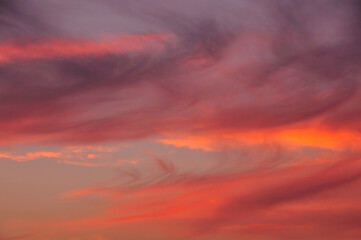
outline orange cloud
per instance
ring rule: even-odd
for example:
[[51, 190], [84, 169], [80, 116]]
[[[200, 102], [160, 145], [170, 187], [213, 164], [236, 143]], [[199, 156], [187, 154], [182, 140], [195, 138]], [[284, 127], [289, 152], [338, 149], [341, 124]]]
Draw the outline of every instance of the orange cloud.
[[179, 137], [171, 137], [158, 140], [162, 143], [179, 147], [187, 147], [191, 149], [201, 149], [205, 151], [219, 151], [225, 148], [249, 145], [276, 144], [280, 144], [286, 147], [298, 147], [302, 146], [307, 147], [315, 147], [329, 149], [338, 151], [345, 149], [358, 149], [361, 145], [361, 134], [355, 131], [338, 129], [323, 129], [320, 127], [313, 126], [309, 127], [301, 127], [297, 128], [291, 127], [286, 127], [279, 129], [247, 131], [234, 131], [230, 133], [224, 132], [218, 134], [210, 132], [212, 133], [196, 136], [198, 135], [188, 135], [186, 134]]
[[118, 167], [124, 165], [133, 165], [138, 164], [136, 160], [119, 159], [119, 156], [117, 156], [119, 149], [115, 147], [93, 146], [87, 145], [89, 146], [68, 146], [63, 148], [56, 152], [41, 151], [37, 152], [29, 152], [20, 155], [13, 152], [11, 153], [6, 152], [4, 153], [0, 153], [0, 160], [1, 158], [22, 162], [28, 161], [45, 158], [50, 158], [55, 159], [57, 163], [88, 167]]
[[21, 162], [33, 160], [41, 158], [58, 158], [62, 156], [62, 153], [58, 152], [30, 152], [23, 155], [16, 155], [4, 153], [0, 153], [0, 158], [5, 158]]
[[20, 60], [42, 59], [47, 58], [59, 58], [75, 56], [103, 55], [111, 53], [120, 53], [144, 50], [151, 50], [160, 49], [163, 45], [164, 42], [169, 42], [174, 39], [174, 35], [170, 34], [140, 34], [138, 35], [127, 35], [119, 37], [109, 38], [101, 42], [97, 42], [88, 40], [72, 39], [51, 39], [43, 40], [39, 42], [23, 44], [9, 43], [0, 43], [0, 63], [5, 63]]

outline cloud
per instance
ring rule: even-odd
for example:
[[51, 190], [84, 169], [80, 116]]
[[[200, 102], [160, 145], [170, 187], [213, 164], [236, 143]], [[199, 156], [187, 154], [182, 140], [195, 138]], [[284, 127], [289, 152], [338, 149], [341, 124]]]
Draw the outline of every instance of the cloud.
[[326, 191], [331, 191], [342, 186], [359, 181], [361, 177], [360, 162], [358, 158], [339, 162], [332, 166], [323, 170], [313, 173], [309, 176], [303, 176], [293, 180], [276, 184], [272, 186], [266, 186], [254, 192], [234, 198], [220, 207], [212, 220], [206, 220], [204, 224], [205, 229], [211, 229], [218, 226], [223, 226], [243, 218], [257, 212], [262, 212], [270, 208], [272, 208], [282, 204], [288, 204], [294, 201], [298, 201], [315, 196]]
[[[184, 7], [175, 11], [176, 7], [159, 1], [153, 9], [165, 9], [158, 13], [140, 8], [141, 13], [129, 12], [128, 17], [147, 19], [153, 24], [161, 23], [166, 35], [175, 36], [171, 43], [158, 42], [164, 46], [157, 52], [153, 46], [148, 50], [131, 53], [118, 52], [118, 47], [111, 44], [109, 51], [86, 40], [72, 40], [63, 47], [55, 39], [55, 45], [45, 39], [43, 43], [32, 43], [25, 49], [23, 44], [4, 54], [19, 59], [14, 62], [1, 64], [0, 71], [3, 83], [0, 98], [3, 104], [1, 111], [2, 119], [0, 125], [6, 141], [29, 141], [76, 142], [98, 142], [114, 140], [133, 139], [170, 132], [202, 132], [230, 130], [239, 131], [252, 129], [260, 130], [316, 121], [320, 126], [343, 128], [359, 131], [356, 101], [359, 97], [359, 72], [357, 67], [360, 61], [357, 37], [352, 30], [356, 30], [357, 19], [350, 2], [341, 6], [335, 1], [304, 2], [299, 10], [297, 3], [291, 4], [284, 2], [260, 2], [256, 4], [246, 1], [239, 4], [229, 0], [227, 7], [233, 6], [235, 12], [251, 11], [264, 13], [264, 19], [252, 18], [242, 23], [242, 18], [251, 17], [248, 13], [235, 23], [233, 14], [228, 18], [218, 14], [213, 19], [210, 14], [214, 9], [199, 13], [202, 18], [184, 12], [192, 5], [186, 3]], [[58, 50], [39, 55], [44, 47]], [[84, 51], [88, 53], [101, 51], [101, 55], [82, 56]], [[347, 116], [351, 126], [339, 121]], [[121, 6], [131, 6], [130, 2], [124, 1]], [[328, 8], [320, 16], [318, 9]], [[2, 48], [9, 49], [8, 42]], [[6, 6], [4, 13], [10, 14]], [[164, 22], [164, 16], [170, 17]]]
[[0, 237], [1, 240], [11, 240], [24, 239], [32, 237], [39, 234], [39, 231], [33, 231], [31, 232], [30, 232], [20, 235], [9, 237], [3, 237], [5, 238]]
[[[69, 232], [86, 230], [92, 227], [105, 228], [133, 222], [163, 220], [181, 222], [185, 232], [195, 234], [228, 233], [255, 238], [295, 239], [328, 238], [353, 240], [358, 238], [359, 207], [352, 200], [359, 200], [358, 192], [361, 175], [359, 156], [361, 134], [360, 93], [360, 5], [358, 1], [316, 0], [242, 0], [188, 0], [180, 1], [108, 0], [50, 1], [46, 0], [10, 1], [0, 2], [0, 143], [3, 147], [20, 146], [25, 143], [58, 146], [69, 146], [57, 151], [3, 151], [0, 158], [22, 161], [50, 158], [69, 166], [106, 167], [117, 170], [116, 177], [104, 182], [64, 193], [61, 199], [70, 203], [99, 196], [104, 211], [74, 219], [48, 222], [44, 226]], [[138, 162], [138, 158], [119, 158], [118, 149], [104, 147], [107, 142], [146, 140], [152, 150], [137, 149], [133, 156], [145, 151], [148, 158]], [[153, 148], [154, 141], [164, 143]]]
[[1, 64], [5, 64], [9, 62], [25, 60], [40, 59], [65, 58], [75, 56], [75, 57], [84, 56], [100, 56], [115, 53], [126, 53], [140, 51], [154, 50], [162, 46], [161, 42], [169, 41], [172, 37], [171, 35], [161, 34], [150, 34], [146, 35], [133, 35], [123, 36], [116, 39], [111, 38], [98, 42], [86, 40], [66, 39], [48, 39], [33, 43], [32, 42], [22, 45], [10, 42], [9, 43], [3, 42], [0, 49], [1, 50], [0, 61]]
[[[198, 166], [203, 159], [186, 159], [187, 153], [181, 159], [173, 159], [177, 155], [168, 155], [146, 154], [150, 159], [143, 159], [135, 165], [130, 164], [114, 167], [115, 175], [107, 176], [105, 180], [96, 184], [67, 191], [62, 194], [60, 199], [70, 205], [77, 204], [97, 210], [91, 213], [84, 213], [67, 218], [55, 219], [31, 225], [44, 230], [44, 238], [53, 228], [58, 231], [53, 236], [64, 235], [75, 236], [79, 233], [96, 233], [112, 229], [119, 229], [131, 224], [140, 228], [145, 225], [162, 223], [161, 228], [173, 229], [166, 236], [186, 239], [202, 235], [206, 238], [215, 235], [230, 234], [233, 238], [246, 237], [250, 239], [264, 238], [269, 239], [302, 239], [320, 236], [336, 239], [355, 239], [358, 235], [359, 187], [361, 179], [360, 152], [351, 153], [350, 151], [338, 152], [322, 149], [295, 149], [264, 145], [250, 147], [234, 152], [224, 152], [219, 157], [219, 163], [213, 166], [208, 158], [204, 165]], [[71, 146], [66, 154], [75, 153], [86, 159], [89, 152], [99, 150], [96, 154], [113, 154], [115, 149], [97, 146]], [[79, 164], [91, 164], [91, 161], [75, 160]], [[106, 164], [106, 160], [95, 163]], [[205, 154], [215, 154], [207, 152], [201, 152]]]
[[125, 159], [121, 159], [119, 155], [120, 149], [117, 147], [108, 147], [97, 145], [92, 146], [86, 145], [88, 146], [67, 146], [59, 148], [58, 151], [36, 151], [20, 153], [16, 153], [23, 148], [30, 147], [28, 146], [18, 146], [14, 148], [12, 152], [0, 152], [0, 159], [4, 159], [11, 160], [19, 162], [25, 162], [29, 161], [46, 159], [49, 160], [54, 160], [60, 164], [66, 164], [78, 166], [91, 167], [107, 167], [111, 168], [129, 164], [129, 165], [133, 165], [137, 164], [137, 160], [136, 160], [131, 157], [129, 160]]
[[[349, 233], [353, 236], [357, 236], [356, 228], [358, 217], [354, 212], [360, 210], [357, 204], [358, 196], [348, 196], [360, 184], [361, 176], [359, 153], [325, 165], [295, 166], [279, 167], [270, 171], [260, 168], [245, 172], [227, 173], [223, 171], [213, 174], [187, 174], [179, 170], [170, 172], [164, 172], [163, 176], [152, 175], [157, 179], [152, 179], [142, 176], [132, 183], [101, 185], [91, 187], [73, 192], [69, 197], [86, 197], [92, 195], [102, 196], [109, 203], [113, 204], [107, 212], [96, 217], [80, 221], [85, 226], [97, 225], [110, 226], [130, 222], [153, 221], [157, 219], [176, 219], [184, 221], [187, 228], [182, 230], [193, 236], [200, 234], [229, 231], [244, 236], [265, 236], [278, 238], [314, 236], [321, 234], [331, 235], [323, 232], [331, 226], [336, 226], [343, 230], [333, 234], [336, 239]], [[338, 219], [342, 219], [345, 225], [341, 224]], [[338, 200], [339, 191], [343, 193]], [[285, 235], [279, 234], [281, 228]]]
[[17, 161], [22, 162], [33, 160], [41, 158], [59, 158], [61, 155], [61, 153], [57, 152], [30, 152], [23, 155], [16, 155], [5, 153], [0, 153], [0, 158], [10, 159], [13, 160]]

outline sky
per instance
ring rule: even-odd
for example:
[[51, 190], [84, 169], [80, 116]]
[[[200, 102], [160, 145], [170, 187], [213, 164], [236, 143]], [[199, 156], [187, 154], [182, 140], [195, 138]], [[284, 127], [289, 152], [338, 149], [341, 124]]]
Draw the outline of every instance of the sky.
[[357, 0], [127, 0], [0, 0], [0, 240], [310, 240], [361, 240], [361, 2]]

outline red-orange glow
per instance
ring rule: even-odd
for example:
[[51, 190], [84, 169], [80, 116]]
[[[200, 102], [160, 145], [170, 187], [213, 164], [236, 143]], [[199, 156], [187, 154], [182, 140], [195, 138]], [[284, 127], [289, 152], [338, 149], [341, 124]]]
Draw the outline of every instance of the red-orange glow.
[[324, 148], [334, 150], [340, 150], [349, 148], [358, 149], [361, 145], [361, 134], [355, 131], [345, 130], [319, 129], [317, 127], [295, 128], [288, 128], [276, 130], [246, 131], [229, 133], [202, 135], [198, 136], [190, 135], [186, 135], [179, 137], [171, 137], [160, 140], [160, 142], [178, 147], [188, 147], [192, 149], [202, 149], [206, 151], [215, 151], [220, 150], [225, 147], [226, 148], [245, 145], [280, 144], [286, 147], [292, 147], [303, 146]]
[[60, 157], [62, 153], [56, 152], [30, 152], [23, 155], [15, 155], [4, 153], [0, 153], [0, 158], [5, 158], [21, 162], [26, 161], [28, 161], [36, 159], [43, 157], [50, 158], [58, 158]]
[[131, 35], [106, 39], [100, 42], [77, 39], [72, 40], [68, 39], [61, 40], [57, 39], [51, 39], [37, 43], [29, 43], [25, 45], [4, 42], [0, 43], [0, 63], [4, 63], [19, 60], [43, 59], [46, 58], [59, 58], [75, 56], [104, 55], [104, 54], [130, 52], [135, 51], [161, 49], [163, 43], [171, 41], [175, 37], [171, 34], [149, 34], [147, 35]]

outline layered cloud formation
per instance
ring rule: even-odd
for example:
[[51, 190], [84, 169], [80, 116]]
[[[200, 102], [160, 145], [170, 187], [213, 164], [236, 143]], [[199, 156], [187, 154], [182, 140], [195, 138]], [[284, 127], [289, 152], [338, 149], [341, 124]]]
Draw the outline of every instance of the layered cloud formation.
[[[0, 159], [4, 176], [0, 184], [7, 196], [0, 204], [5, 214], [0, 219], [0, 239], [120, 239], [220, 239], [359, 239], [361, 167], [360, 163], [361, 131], [360, 94], [361, 35], [360, 1], [306, 0], [301, 1], [267, 0], [235, 0], [133, 1], [93, 0], [89, 1], [5, 0], [0, 2]], [[26, 188], [36, 192], [30, 200], [15, 200], [25, 196]], [[43, 169], [51, 175], [37, 174]]]

